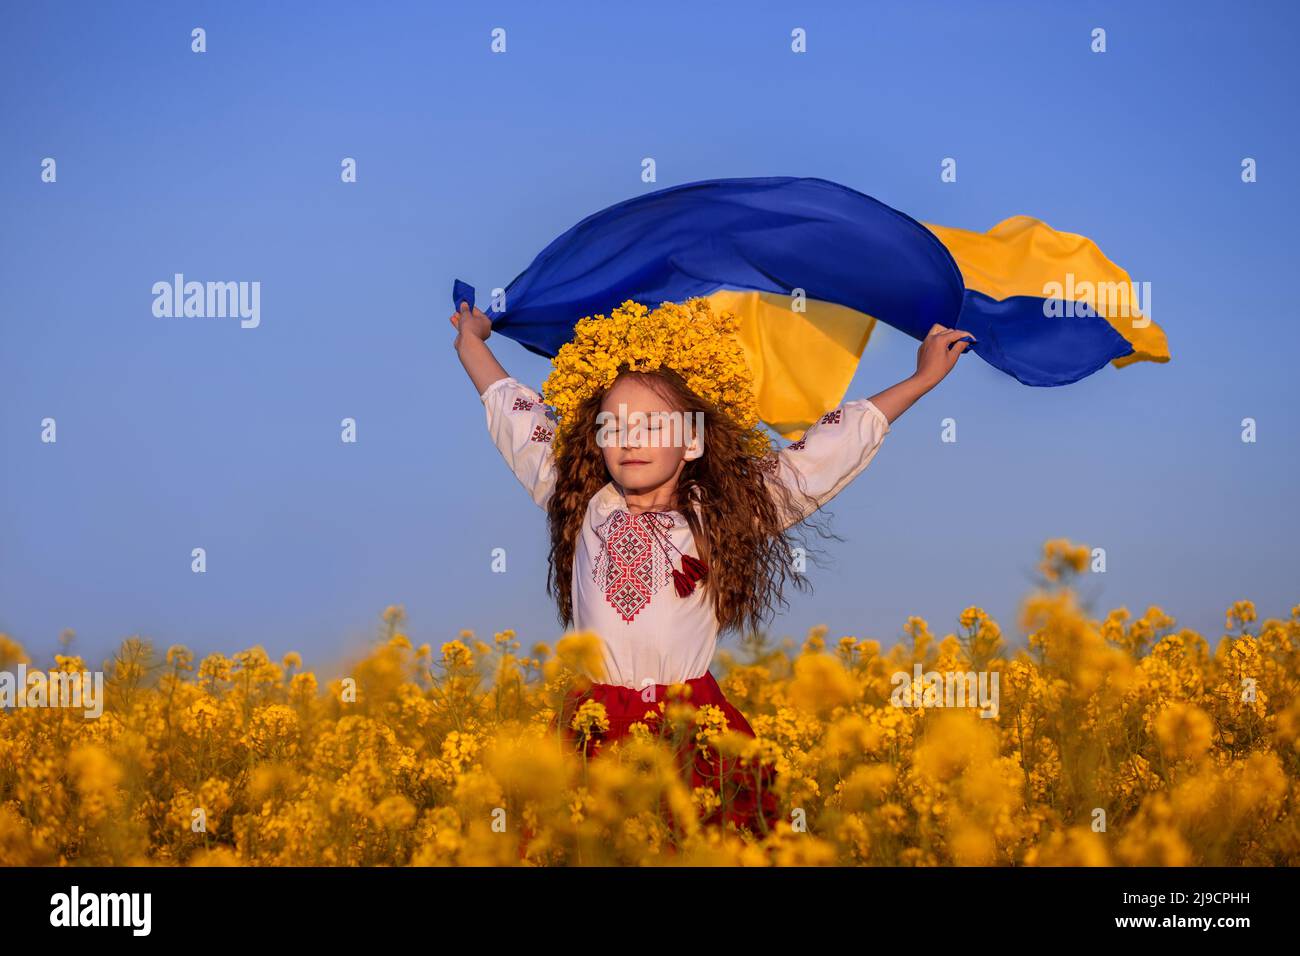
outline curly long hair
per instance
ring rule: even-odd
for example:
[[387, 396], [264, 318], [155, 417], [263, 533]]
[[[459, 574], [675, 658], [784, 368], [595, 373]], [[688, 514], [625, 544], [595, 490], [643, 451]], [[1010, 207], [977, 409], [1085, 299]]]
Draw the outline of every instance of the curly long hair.
[[[843, 540], [817, 526], [811, 513], [788, 529], [783, 529], [782, 515], [814, 510], [804, 489], [791, 489], [769, 478], [759, 459], [745, 450], [743, 429], [712, 403], [694, 393], [679, 374], [667, 367], [654, 371], [633, 371], [623, 366], [615, 381], [635, 375], [691, 420], [701, 412], [707, 441], [704, 455], [684, 463], [671, 508], [684, 514], [701, 558], [710, 567], [707, 577], [696, 585], [710, 593], [721, 630], [759, 629], [778, 603], [787, 607], [783, 589], [791, 568], [792, 542], [812, 553], [797, 532], [806, 527], [817, 529], [823, 536]], [[589, 501], [611, 479], [597, 437], [598, 415], [606, 390], [595, 393], [575, 409], [575, 423], [555, 462], [556, 485], [547, 507], [551, 540], [547, 592], [557, 600], [559, 620], [564, 627], [573, 627], [572, 576], [576, 546]], [[793, 574], [796, 589], [812, 590], [804, 576]], [[696, 502], [705, 521], [689, 503]]]

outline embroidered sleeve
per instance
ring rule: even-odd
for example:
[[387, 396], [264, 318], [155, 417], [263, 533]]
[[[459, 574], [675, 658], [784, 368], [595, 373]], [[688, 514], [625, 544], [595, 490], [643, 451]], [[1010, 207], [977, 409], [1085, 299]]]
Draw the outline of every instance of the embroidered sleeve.
[[884, 437], [890, 430], [888, 419], [868, 398], [849, 401], [828, 413], [808, 428], [802, 438], [764, 460], [764, 467], [770, 477], [792, 490], [791, 499], [796, 512], [785, 516], [784, 528], [788, 528], [807, 517], [834, 497], [867, 467], [874, 457]]
[[487, 427], [494, 443], [520, 482], [539, 506], [545, 508], [555, 485], [555, 472], [552, 440], [557, 422], [535, 391], [519, 383], [515, 378], [507, 376], [489, 385], [480, 396], [486, 410]]

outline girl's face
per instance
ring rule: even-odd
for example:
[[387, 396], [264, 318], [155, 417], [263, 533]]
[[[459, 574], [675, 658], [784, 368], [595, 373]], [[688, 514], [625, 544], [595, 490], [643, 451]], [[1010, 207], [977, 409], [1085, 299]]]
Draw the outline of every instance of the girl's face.
[[645, 494], [679, 477], [686, 459], [687, 445], [691, 438], [682, 413], [678, 411], [660, 394], [636, 376], [626, 376], [617, 380], [603, 398], [597, 422], [597, 438], [610, 474], [628, 492]]

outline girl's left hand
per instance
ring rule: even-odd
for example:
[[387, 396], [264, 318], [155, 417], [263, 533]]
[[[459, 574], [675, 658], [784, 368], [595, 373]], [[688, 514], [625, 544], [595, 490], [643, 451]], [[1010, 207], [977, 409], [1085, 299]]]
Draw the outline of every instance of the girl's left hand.
[[457, 331], [458, 337], [468, 335], [485, 341], [491, 336], [491, 321], [489, 317], [476, 307], [471, 308], [467, 302], [462, 301], [457, 312], [452, 314], [449, 318], [450, 322]]
[[928, 388], [934, 387], [952, 370], [961, 354], [968, 348], [971, 343], [958, 340], [966, 337], [975, 338], [970, 332], [959, 329], [951, 329], [935, 323], [918, 349], [916, 378]]

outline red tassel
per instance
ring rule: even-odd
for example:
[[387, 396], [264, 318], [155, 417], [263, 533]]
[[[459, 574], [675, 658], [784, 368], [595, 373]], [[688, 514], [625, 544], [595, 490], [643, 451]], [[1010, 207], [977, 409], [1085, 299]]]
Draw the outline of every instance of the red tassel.
[[689, 555], [681, 554], [681, 561], [684, 571], [673, 569], [672, 573], [676, 591], [681, 598], [693, 593], [696, 581], [703, 580], [707, 574], [707, 565], [699, 559]]
[[688, 555], [683, 554], [681, 557], [681, 563], [686, 574], [693, 581], [702, 580], [707, 576], [708, 568], [706, 564], [698, 558]]
[[694, 582], [677, 569], [673, 569], [672, 573], [675, 586], [678, 596], [683, 598], [688, 596], [694, 591]]

